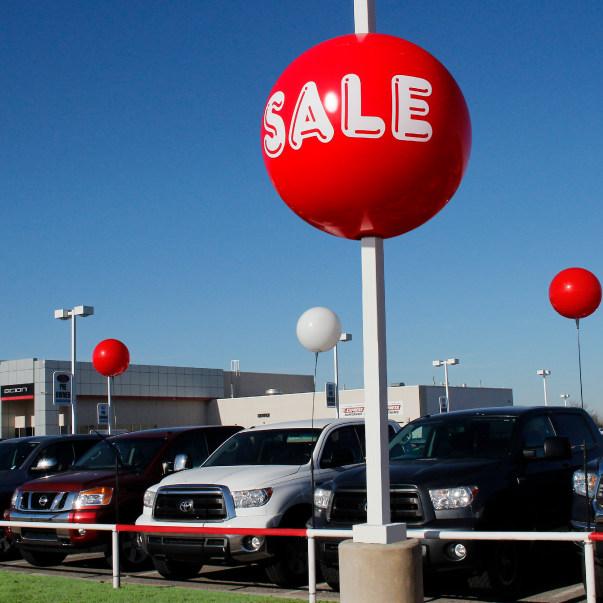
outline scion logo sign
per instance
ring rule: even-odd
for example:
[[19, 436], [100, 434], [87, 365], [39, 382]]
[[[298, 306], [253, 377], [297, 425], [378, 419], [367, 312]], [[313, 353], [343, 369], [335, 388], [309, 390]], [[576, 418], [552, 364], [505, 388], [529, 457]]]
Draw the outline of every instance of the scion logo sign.
[[34, 383], [30, 384], [10, 385], [1, 386], [0, 391], [0, 397], [2, 401], [29, 399], [34, 399]]

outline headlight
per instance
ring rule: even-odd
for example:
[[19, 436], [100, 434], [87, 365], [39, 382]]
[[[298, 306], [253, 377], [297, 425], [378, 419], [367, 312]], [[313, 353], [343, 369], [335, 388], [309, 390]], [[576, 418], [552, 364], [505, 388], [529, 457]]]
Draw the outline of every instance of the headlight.
[[477, 487], [460, 487], [456, 488], [429, 490], [430, 497], [435, 510], [453, 509], [467, 507], [472, 503], [477, 492]]
[[146, 507], [153, 508], [157, 493], [153, 491], [147, 490], [144, 495], [143, 500], [143, 505]]
[[259, 507], [265, 505], [271, 497], [273, 490], [269, 488], [268, 489], [248, 490], [232, 492], [233, 499], [235, 508], [244, 508]]
[[316, 508], [323, 509], [328, 509], [331, 499], [332, 494], [331, 490], [327, 490], [320, 488], [316, 488], [314, 495], [314, 504]]
[[15, 508], [17, 500], [19, 494], [19, 490], [17, 489], [16, 489], [13, 494], [11, 498], [10, 504], [10, 508], [13, 509]]
[[[584, 475], [584, 471], [576, 471], [573, 475], [573, 488], [577, 495], [586, 496], [585, 482]], [[597, 474], [593, 473], [588, 473], [588, 493], [589, 497], [594, 497], [597, 478]]]
[[106, 505], [110, 503], [112, 496], [113, 488], [108, 488], [102, 487], [100, 488], [96, 488], [85, 491], [79, 493], [74, 506], [79, 509], [84, 507]]

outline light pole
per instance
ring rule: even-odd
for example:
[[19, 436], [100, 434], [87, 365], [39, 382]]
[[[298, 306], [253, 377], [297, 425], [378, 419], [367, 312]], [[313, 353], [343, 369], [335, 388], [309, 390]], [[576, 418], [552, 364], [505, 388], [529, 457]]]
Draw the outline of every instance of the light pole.
[[545, 406], [548, 406], [547, 388], [546, 385], [546, 376], [551, 374], [549, 370], [539, 370], [538, 369], [537, 374], [543, 376], [544, 386], [544, 390]]
[[72, 385], [72, 397], [71, 401], [72, 415], [72, 434], [75, 434], [77, 429], [76, 414], [76, 388], [77, 388], [75, 372], [76, 364], [76, 320], [77, 316], [87, 317], [94, 314], [94, 308], [90, 306], [77, 306], [71, 310], [63, 309], [55, 310], [54, 319], [67, 320], [71, 319], [71, 363]]
[[448, 365], [459, 365], [459, 359], [452, 358], [454, 359], [449, 359], [445, 361], [440, 360], [436, 361], [433, 361], [433, 366], [438, 367], [443, 365], [445, 368], [445, 382], [447, 403], [448, 411], [450, 411], [449, 388]]
[[564, 406], [568, 407], [567, 406], [567, 399], [571, 396], [568, 394], [562, 394], [560, 397], [564, 399]]
[[[336, 400], [337, 418], [340, 418], [339, 401], [338, 378], [338, 346], [337, 343], [334, 347], [334, 361], [335, 383]], [[352, 334], [342, 333], [339, 340], [341, 342], [347, 342], [352, 340]]]

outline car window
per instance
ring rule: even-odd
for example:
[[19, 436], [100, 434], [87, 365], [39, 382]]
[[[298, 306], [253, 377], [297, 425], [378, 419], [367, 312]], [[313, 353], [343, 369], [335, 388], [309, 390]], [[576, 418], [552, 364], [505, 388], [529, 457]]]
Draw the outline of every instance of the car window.
[[173, 466], [174, 461], [179, 454], [188, 456], [187, 469], [200, 467], [203, 462], [207, 459], [208, 455], [207, 444], [203, 430], [197, 430], [188, 432], [180, 436], [172, 447], [168, 452], [166, 460]]
[[70, 441], [66, 441], [62, 442], [57, 442], [44, 447], [35, 458], [30, 468], [36, 468], [41, 461], [53, 459], [57, 464], [49, 468], [49, 472], [58, 472], [65, 471], [72, 465], [74, 458], [73, 448]]
[[39, 446], [39, 442], [9, 442], [0, 443], [0, 471], [7, 471], [20, 469], [24, 462], [35, 449]]
[[559, 413], [555, 415], [557, 424], [560, 427], [561, 435], [569, 438], [573, 450], [583, 450], [584, 438], [586, 438], [587, 450], [594, 448], [596, 444], [588, 424], [581, 415], [572, 413]]
[[[110, 438], [111, 443], [118, 449], [123, 465], [127, 469], [136, 469], [145, 471], [157, 455], [166, 442], [166, 438], [162, 437], [126, 437]], [[94, 446], [74, 463], [74, 469], [82, 470], [91, 469], [114, 469], [116, 464], [116, 455], [113, 447], [108, 442], [103, 440]]]
[[360, 444], [360, 440], [357, 432], [355, 426], [345, 426], [333, 430], [327, 437], [320, 460], [320, 468], [332, 468], [364, 462], [364, 455]]
[[211, 454], [225, 442], [229, 438], [240, 429], [229, 427], [224, 427], [226, 428], [210, 429], [204, 430], [209, 454]]
[[530, 419], [525, 423], [522, 434], [523, 438], [522, 448], [534, 449], [536, 452], [536, 458], [544, 457], [544, 440], [548, 437], [555, 437], [555, 433], [549, 417], [545, 415], [540, 415]]
[[71, 440], [74, 448], [75, 458], [77, 460], [93, 446], [98, 443], [99, 440], [91, 438], [81, 440]]

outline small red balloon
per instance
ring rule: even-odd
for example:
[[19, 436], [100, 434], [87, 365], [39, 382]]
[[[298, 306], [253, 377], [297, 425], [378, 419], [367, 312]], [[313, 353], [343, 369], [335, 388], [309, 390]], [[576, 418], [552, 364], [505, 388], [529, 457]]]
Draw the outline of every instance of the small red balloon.
[[460, 184], [468, 163], [471, 146], [471, 122], [466, 102], [458, 85], [443, 65], [426, 51], [410, 42], [389, 35], [375, 34], [350, 34], [321, 43], [298, 57], [284, 72], [273, 87], [264, 111], [262, 130], [263, 158], [271, 180], [281, 198], [299, 217], [317, 228], [339, 237], [354, 239], [370, 236], [389, 238], [411, 231], [431, 219], [449, 202]]
[[551, 283], [549, 290], [549, 299], [554, 309], [565, 318], [578, 319], [587, 317], [597, 309], [602, 299], [602, 287], [596, 276], [589, 271], [581, 268], [569, 268], [557, 274]]
[[117, 376], [126, 371], [130, 363], [130, 354], [128, 349], [121, 341], [114, 339], [106, 339], [98, 344], [93, 352], [92, 359], [95, 369], [101, 374], [108, 377]]

